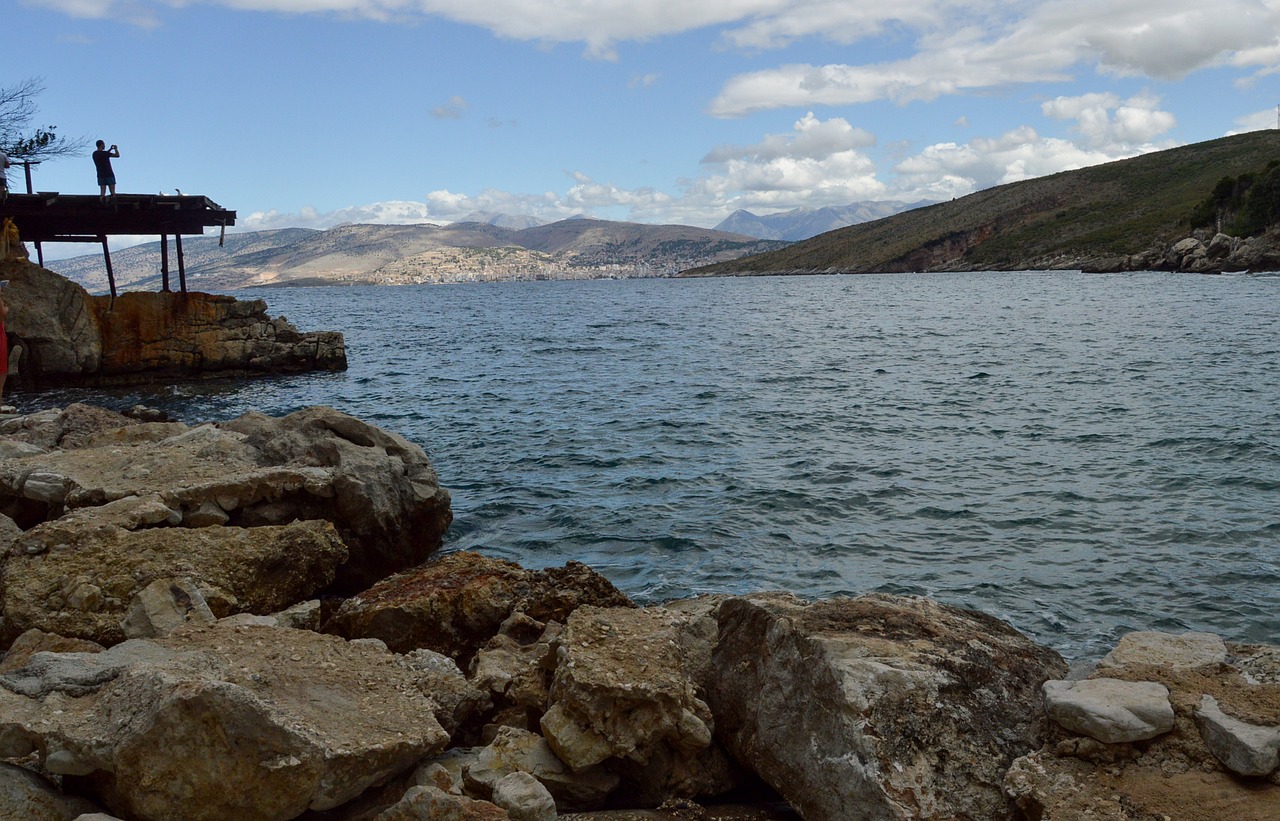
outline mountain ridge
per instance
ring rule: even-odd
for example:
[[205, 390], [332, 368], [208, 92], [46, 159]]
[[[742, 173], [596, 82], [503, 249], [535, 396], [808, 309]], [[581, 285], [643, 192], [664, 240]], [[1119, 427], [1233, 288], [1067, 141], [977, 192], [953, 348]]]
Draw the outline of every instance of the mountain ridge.
[[[327, 230], [294, 229], [228, 234], [222, 247], [216, 237], [183, 237], [188, 287], [193, 290], [232, 290], [250, 286], [305, 284], [407, 284], [516, 279], [566, 279], [671, 276], [686, 268], [777, 248], [785, 243], [689, 226], [643, 224], [590, 219], [572, 219], [517, 229], [507, 228], [490, 221], [403, 225], [343, 224]], [[111, 254], [118, 288], [154, 287], [159, 282], [160, 242], [152, 242]], [[47, 266], [98, 293], [108, 289], [102, 257], [95, 254], [48, 262]]]
[[[685, 270], [683, 276], [990, 270], [1074, 270], [1113, 271], [1157, 268], [1168, 265], [1168, 246], [1191, 235], [1189, 217], [1222, 177], [1261, 172], [1269, 161], [1280, 158], [1280, 129], [1246, 133], [989, 188], [964, 197], [829, 232], [766, 254]], [[1271, 252], [1264, 247], [1260, 252], [1263, 263]]]
[[910, 203], [898, 200], [857, 202], [842, 206], [806, 207], [760, 216], [746, 210], [738, 210], [717, 225], [715, 229], [766, 239], [789, 241], [801, 241], [829, 231], [886, 217], [904, 211], [933, 204], [929, 199]]

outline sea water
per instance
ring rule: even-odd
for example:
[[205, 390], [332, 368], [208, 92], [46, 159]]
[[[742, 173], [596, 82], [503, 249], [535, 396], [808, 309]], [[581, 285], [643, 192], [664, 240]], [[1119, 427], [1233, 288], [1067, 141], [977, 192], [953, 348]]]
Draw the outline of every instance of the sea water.
[[236, 295], [261, 298], [303, 330], [336, 329], [346, 333], [348, 372], [110, 392], [61, 391], [23, 398], [25, 409], [84, 399], [120, 409], [140, 401], [187, 421], [226, 419], [251, 409], [275, 414], [324, 403], [404, 436], [425, 448], [452, 497], [455, 517], [445, 548], [476, 550], [533, 568], [583, 560], [645, 604], [699, 593], [785, 590], [812, 597], [880, 591], [921, 595], [990, 613], [1074, 659], [1098, 656], [1131, 629], [1208, 630], [1238, 641], [1280, 642], [1280, 279], [1159, 274], [974, 273], [960, 274], [500, 283], [441, 286], [270, 289]]

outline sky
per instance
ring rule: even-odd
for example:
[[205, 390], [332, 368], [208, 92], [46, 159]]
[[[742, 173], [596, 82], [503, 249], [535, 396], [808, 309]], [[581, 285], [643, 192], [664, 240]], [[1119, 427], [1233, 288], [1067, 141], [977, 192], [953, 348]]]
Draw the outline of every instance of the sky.
[[[763, 214], [872, 200], [945, 200], [999, 184], [1276, 125], [1280, 94], [1280, 0], [653, 0], [5, 0], [1, 85], [39, 78], [35, 125], [56, 125], [59, 135], [120, 146], [114, 165], [120, 192], [201, 194], [238, 213], [237, 230], [331, 226], [346, 222], [446, 224], [479, 211], [527, 215], [548, 221], [574, 216], [712, 227], [739, 208]], [[36, 191], [97, 192], [89, 150], [81, 156], [51, 160], [33, 170]], [[47, 257], [85, 253], [76, 246], [46, 247]], [[26, 183], [10, 171], [14, 191]]]

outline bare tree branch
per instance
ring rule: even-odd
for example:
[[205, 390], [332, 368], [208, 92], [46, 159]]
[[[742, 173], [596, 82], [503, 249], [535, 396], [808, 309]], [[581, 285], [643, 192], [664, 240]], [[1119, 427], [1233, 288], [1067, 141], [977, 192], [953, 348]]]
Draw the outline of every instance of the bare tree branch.
[[43, 79], [31, 77], [9, 86], [0, 87], [0, 148], [10, 157], [11, 161], [37, 160], [76, 155], [83, 152], [88, 142], [86, 138], [68, 139], [56, 133], [56, 126], [51, 125], [31, 127], [37, 111], [35, 98], [44, 91]]

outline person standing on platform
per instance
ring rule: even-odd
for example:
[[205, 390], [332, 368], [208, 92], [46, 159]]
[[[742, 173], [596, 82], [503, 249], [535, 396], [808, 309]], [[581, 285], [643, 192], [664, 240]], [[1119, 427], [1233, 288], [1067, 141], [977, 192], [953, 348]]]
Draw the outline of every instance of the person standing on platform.
[[108, 188], [110, 192], [111, 201], [115, 201], [116, 191], [116, 182], [110, 158], [119, 158], [120, 154], [116, 145], [112, 144], [108, 151], [103, 140], [96, 141], [97, 150], [93, 152], [92, 157], [96, 168], [98, 181], [100, 188], [100, 201], [105, 203]]

